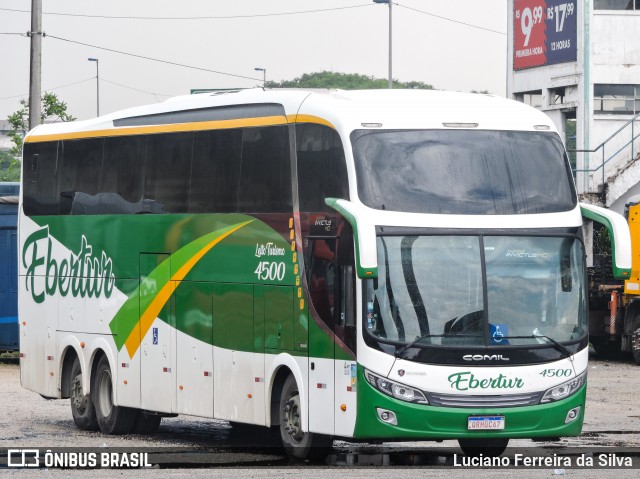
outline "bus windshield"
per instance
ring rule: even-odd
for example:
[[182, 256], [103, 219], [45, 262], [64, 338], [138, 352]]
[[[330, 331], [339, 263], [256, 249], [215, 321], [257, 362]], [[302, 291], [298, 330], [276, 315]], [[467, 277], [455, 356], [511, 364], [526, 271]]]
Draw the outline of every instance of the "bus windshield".
[[569, 168], [561, 141], [555, 133], [518, 131], [456, 130], [356, 130], [351, 134], [359, 197], [364, 204], [374, 209], [441, 214], [488, 214], [497, 215], [558, 212], [573, 210], [577, 201]]
[[584, 304], [585, 287], [582, 243], [574, 237], [460, 236], [386, 236], [377, 238], [378, 254], [378, 279], [367, 281], [367, 304], [366, 331], [377, 339], [404, 346], [422, 337], [414, 346], [470, 346], [474, 347], [525, 346], [577, 340], [585, 336], [587, 329], [587, 317]]

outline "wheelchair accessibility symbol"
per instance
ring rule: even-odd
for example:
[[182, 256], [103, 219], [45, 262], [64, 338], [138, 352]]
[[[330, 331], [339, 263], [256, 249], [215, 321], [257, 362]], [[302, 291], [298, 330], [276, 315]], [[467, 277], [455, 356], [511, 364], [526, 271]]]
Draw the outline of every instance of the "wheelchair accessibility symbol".
[[490, 331], [492, 339], [492, 344], [510, 344], [506, 338], [509, 335], [508, 330], [508, 324], [497, 324], [495, 325], [491, 324], [491, 331]]

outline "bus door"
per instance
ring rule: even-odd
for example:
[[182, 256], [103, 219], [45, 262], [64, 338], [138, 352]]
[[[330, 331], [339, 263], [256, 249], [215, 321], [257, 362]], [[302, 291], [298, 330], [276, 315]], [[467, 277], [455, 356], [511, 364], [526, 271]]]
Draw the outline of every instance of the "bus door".
[[[332, 224], [324, 235], [309, 235], [305, 261], [306, 275], [310, 298], [309, 311], [309, 426], [311, 431], [328, 434], [340, 434], [344, 429], [345, 418], [341, 406], [345, 404], [355, 413], [355, 329], [355, 286], [353, 260], [353, 238], [350, 227], [346, 222], [342, 221], [335, 227], [336, 218], [326, 221]], [[345, 435], [350, 435], [353, 430], [351, 426]]]
[[306, 277], [309, 294], [309, 399], [309, 428], [311, 432], [334, 435], [334, 362], [335, 344], [332, 339], [334, 326], [334, 308], [335, 304], [334, 287], [336, 277], [335, 270], [336, 266], [335, 255], [336, 238], [329, 236], [317, 236], [309, 235], [305, 260]]
[[[172, 377], [172, 331], [170, 325], [170, 317], [172, 298], [165, 305], [149, 326], [143, 321], [139, 322], [141, 340], [140, 365], [141, 409], [162, 412], [172, 412], [172, 400], [175, 396]], [[140, 258], [140, 307], [141, 317], [152, 299], [157, 296], [162, 285], [168, 284], [170, 277], [170, 268], [156, 268], [170, 256], [164, 253], [141, 253]]]
[[356, 328], [356, 282], [353, 235], [351, 227], [347, 222], [343, 222], [338, 225], [339, 234], [336, 249], [336, 278], [334, 287], [336, 300], [336, 310], [334, 327], [335, 389], [334, 404], [335, 430], [334, 434], [340, 436], [351, 436], [355, 427], [357, 400], [357, 364], [355, 358], [357, 337]]

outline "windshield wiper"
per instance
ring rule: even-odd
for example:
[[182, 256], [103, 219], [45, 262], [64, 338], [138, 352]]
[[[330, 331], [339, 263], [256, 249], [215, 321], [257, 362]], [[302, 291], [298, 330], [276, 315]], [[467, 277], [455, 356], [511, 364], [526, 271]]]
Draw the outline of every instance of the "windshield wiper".
[[437, 337], [454, 337], [458, 338], [463, 337], [479, 337], [476, 335], [452, 334], [425, 334], [420, 336], [414, 340], [403, 346], [394, 353], [395, 357], [399, 358], [401, 354], [418, 343], [424, 339], [428, 338]]
[[568, 358], [574, 355], [574, 353], [557, 341], [548, 336], [540, 334], [533, 334], [535, 335], [523, 336], [503, 336], [503, 338], [508, 339], [532, 339], [541, 338], [546, 339], [549, 343], [553, 345], [554, 349], [555, 349], [565, 354], [567, 358]]
[[425, 334], [420, 336], [413, 341], [406, 344], [406, 345], [395, 351], [394, 356], [398, 358], [403, 353], [407, 350], [415, 345], [422, 340], [427, 338], [437, 336], [437, 337], [441, 337], [444, 335], [437, 335]]

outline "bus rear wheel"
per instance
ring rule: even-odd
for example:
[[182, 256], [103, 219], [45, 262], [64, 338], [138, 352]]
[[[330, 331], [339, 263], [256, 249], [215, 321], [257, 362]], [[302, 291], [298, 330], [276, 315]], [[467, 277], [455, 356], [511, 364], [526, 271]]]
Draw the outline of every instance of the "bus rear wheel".
[[329, 452], [333, 442], [332, 438], [329, 436], [302, 431], [300, 395], [298, 387], [294, 377], [291, 374], [285, 381], [283, 387], [279, 406], [280, 424], [280, 433], [285, 451], [290, 457], [298, 459], [308, 459], [317, 460], [324, 459]]
[[106, 356], [102, 356], [99, 361], [92, 380], [91, 396], [95, 407], [96, 417], [100, 431], [107, 434], [126, 434], [132, 431], [136, 417], [136, 410], [120, 406], [113, 405], [113, 384], [111, 370], [108, 360]]
[[481, 455], [485, 457], [498, 457], [505, 451], [508, 445], [509, 439], [499, 438], [488, 439], [490, 438], [477, 439], [459, 439], [458, 441], [461, 449], [466, 456], [477, 457]]
[[79, 359], [76, 357], [73, 363], [69, 380], [70, 402], [73, 419], [77, 427], [82, 430], [98, 430], [98, 424], [94, 405], [90, 395], [83, 395], [82, 376], [82, 372]]

